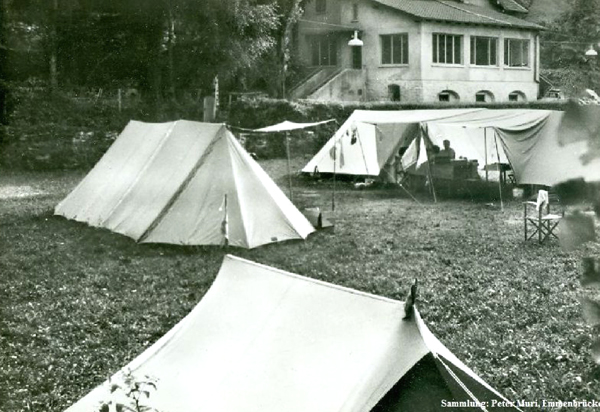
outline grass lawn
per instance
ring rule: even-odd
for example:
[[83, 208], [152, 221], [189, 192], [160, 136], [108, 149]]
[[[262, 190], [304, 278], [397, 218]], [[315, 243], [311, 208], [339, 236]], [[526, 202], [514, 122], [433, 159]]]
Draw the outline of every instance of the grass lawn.
[[[561, 251], [556, 241], [540, 246], [535, 242], [522, 242], [522, 205], [516, 201], [506, 203], [504, 211], [483, 201], [445, 200], [435, 204], [425, 198], [420, 205], [397, 190], [356, 190], [347, 184], [340, 184], [336, 202], [336, 229], [315, 233], [305, 241], [290, 241], [249, 250], [138, 244], [126, 237], [53, 216], [53, 208], [83, 176], [84, 172], [33, 173], [2, 171], [0, 179], [0, 411], [62, 411], [171, 328], [201, 299], [216, 275], [225, 252], [307, 276], [372, 293], [403, 300], [415, 278], [420, 280], [420, 310], [426, 323], [446, 346], [504, 395], [513, 400], [600, 400], [600, 370], [588, 356], [593, 333], [583, 320], [578, 299], [584, 293], [578, 281], [581, 256], [600, 256], [600, 244], [589, 244], [570, 254]], [[298, 204], [331, 208], [331, 185], [296, 181], [294, 201]], [[263, 166], [285, 188], [285, 160], [263, 162]], [[299, 157], [292, 166], [297, 170], [305, 161]]]

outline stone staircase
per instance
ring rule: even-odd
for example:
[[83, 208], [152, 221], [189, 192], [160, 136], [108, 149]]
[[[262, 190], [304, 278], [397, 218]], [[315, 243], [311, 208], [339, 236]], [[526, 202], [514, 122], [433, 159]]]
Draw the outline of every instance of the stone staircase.
[[312, 72], [289, 91], [288, 97], [292, 99], [301, 99], [306, 98], [318, 90], [344, 70], [338, 67], [323, 67], [325, 68], [318, 69]]
[[314, 73], [303, 81], [290, 92], [288, 97], [292, 99], [308, 99], [326, 101], [362, 101], [365, 84], [365, 72], [359, 69], [335, 68], [324, 68]]

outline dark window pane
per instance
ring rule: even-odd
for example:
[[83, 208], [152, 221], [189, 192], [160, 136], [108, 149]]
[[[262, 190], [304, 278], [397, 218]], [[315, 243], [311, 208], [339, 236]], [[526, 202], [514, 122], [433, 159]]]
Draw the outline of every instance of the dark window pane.
[[402, 42], [400, 34], [395, 36], [392, 36], [392, 60], [394, 64], [398, 64], [402, 63], [401, 59], [402, 53]]
[[452, 62], [452, 63], [457, 64], [458, 64], [462, 63], [461, 52], [462, 42], [462, 38], [459, 36], [452, 36], [453, 40], [454, 52], [454, 58]]
[[438, 55], [438, 42], [439, 36], [435, 34], [433, 36], [433, 42], [432, 46], [433, 54], [433, 61], [434, 63], [438, 63], [439, 62]]
[[444, 62], [447, 63], [453, 63], [453, 38], [450, 36], [444, 36], [445, 38], [445, 48], [446, 53], [445, 54], [445, 58]]
[[391, 52], [392, 48], [391, 43], [391, 36], [382, 36], [381, 38], [382, 52], [382, 63], [385, 64], [390, 64], [392, 63], [391, 58]]
[[329, 50], [329, 65], [337, 65], [337, 50], [336, 39], [334, 38], [330, 38], [328, 42]]
[[406, 34], [404, 35], [403, 35], [401, 39], [402, 41], [402, 53], [403, 51], [402, 58], [402, 62], [403, 64], [407, 64], [409, 63], [409, 59], [408, 40], [408, 35]]
[[529, 67], [529, 40], [511, 39], [505, 39], [505, 65], [513, 67]]
[[310, 41], [311, 53], [311, 62], [313, 66], [318, 66], [320, 62], [319, 51], [319, 45], [320, 45], [319, 41], [317, 37], [312, 37]]
[[329, 64], [329, 44], [326, 39], [322, 39], [321, 42], [321, 65], [325, 66]]

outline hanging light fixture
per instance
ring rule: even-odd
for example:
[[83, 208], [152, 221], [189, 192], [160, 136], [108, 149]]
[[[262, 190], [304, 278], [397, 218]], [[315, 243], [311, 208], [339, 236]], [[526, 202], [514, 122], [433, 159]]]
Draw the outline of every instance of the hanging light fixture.
[[354, 36], [348, 43], [349, 46], [361, 47], [363, 46], [363, 42], [362, 40], [358, 38], [358, 32], [356, 29], [354, 32]]
[[585, 52], [585, 55], [591, 57], [596, 57], [598, 54], [596, 50], [594, 49], [593, 45], [590, 45], [589, 49]]

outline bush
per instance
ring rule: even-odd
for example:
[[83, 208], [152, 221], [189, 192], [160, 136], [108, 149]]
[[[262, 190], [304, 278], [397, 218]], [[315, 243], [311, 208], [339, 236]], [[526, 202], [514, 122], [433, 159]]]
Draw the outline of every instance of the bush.
[[119, 111], [116, 91], [64, 91], [51, 94], [43, 84], [22, 84], [12, 86], [10, 92], [10, 104], [13, 109], [9, 116], [7, 125], [2, 127], [0, 133], [3, 137], [0, 148], [0, 166], [13, 169], [42, 170], [88, 168], [96, 163], [131, 119], [154, 122], [158, 122], [181, 119], [202, 120], [201, 104], [190, 98], [165, 101], [159, 106], [149, 104], [141, 99], [125, 99]]
[[[29, 82], [11, 86], [8, 104], [12, 109], [9, 113], [8, 124], [0, 127], [0, 166], [13, 169], [45, 170], [60, 169], [89, 168], [96, 163], [131, 119], [153, 122], [161, 122], [181, 119], [202, 120], [202, 103], [188, 96], [165, 100], [159, 105], [149, 103], [140, 98], [124, 100], [120, 111], [117, 103], [116, 90], [74, 90], [50, 93], [42, 82]], [[542, 102], [487, 104], [405, 104], [389, 102], [366, 102], [362, 103], [294, 101], [260, 98], [239, 99], [220, 114], [221, 120], [235, 126], [254, 129], [286, 120], [301, 122], [309, 122], [332, 119], [337, 121], [316, 128], [310, 133], [299, 131], [290, 133], [290, 148], [293, 155], [316, 153], [355, 109], [376, 110], [401, 110], [470, 107], [547, 109], [562, 110], [565, 102]], [[246, 148], [261, 158], [284, 157], [286, 152], [284, 136], [280, 134], [258, 136], [253, 133], [246, 138]]]

